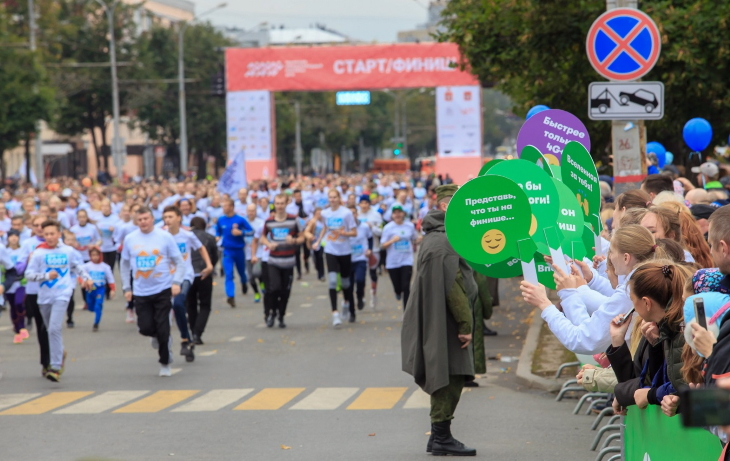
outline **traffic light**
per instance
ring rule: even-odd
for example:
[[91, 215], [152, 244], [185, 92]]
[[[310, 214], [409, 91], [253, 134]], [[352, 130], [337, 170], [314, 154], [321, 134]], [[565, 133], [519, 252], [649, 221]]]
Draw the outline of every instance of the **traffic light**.
[[396, 156], [400, 155], [402, 151], [403, 147], [403, 143], [402, 142], [398, 142], [396, 145], [396, 147], [393, 152]]
[[225, 71], [224, 67], [221, 65], [219, 68], [219, 72], [214, 75], [211, 80], [211, 91], [212, 95], [217, 96], [225, 96], [226, 92]]

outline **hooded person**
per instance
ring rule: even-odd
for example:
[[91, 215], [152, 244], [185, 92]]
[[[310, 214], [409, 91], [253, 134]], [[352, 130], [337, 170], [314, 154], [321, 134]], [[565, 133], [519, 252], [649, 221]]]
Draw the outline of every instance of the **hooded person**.
[[402, 370], [414, 377], [415, 382], [431, 397], [431, 434], [426, 451], [438, 455], [476, 456], [476, 450], [467, 447], [451, 436], [450, 425], [465, 383], [472, 380], [475, 375], [472, 336], [474, 323], [472, 307], [476, 301], [478, 292], [471, 267], [454, 250], [447, 239], [445, 229], [445, 214], [448, 203], [459, 187], [453, 184], [437, 187], [437, 208], [428, 212], [423, 221], [424, 237], [418, 254], [417, 271], [405, 312], [401, 334], [402, 354]]

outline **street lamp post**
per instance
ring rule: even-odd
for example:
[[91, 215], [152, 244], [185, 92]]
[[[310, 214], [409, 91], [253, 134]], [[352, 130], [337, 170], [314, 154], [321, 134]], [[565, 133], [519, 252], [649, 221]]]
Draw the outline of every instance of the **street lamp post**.
[[[178, 75], [179, 97], [180, 138], [180, 172], [186, 176], [188, 169], [188, 145], [186, 115], [186, 98], [184, 77], [184, 32], [189, 23], [181, 21], [178, 32]], [[219, 9], [226, 7], [228, 3], [221, 3], [215, 7], [193, 18], [194, 21]]]
[[108, 6], [103, 0], [96, 0], [102, 7], [107, 16], [109, 24], [110, 48], [110, 59], [112, 84], [113, 122], [113, 129], [114, 133], [111, 147], [112, 155], [117, 172], [117, 176], [120, 181], [123, 177], [123, 168], [126, 162], [126, 153], [124, 150], [124, 141], [120, 136], [119, 122], [120, 118], [118, 83], [116, 59], [116, 52], [114, 26], [114, 11], [120, 0], [115, 0]]

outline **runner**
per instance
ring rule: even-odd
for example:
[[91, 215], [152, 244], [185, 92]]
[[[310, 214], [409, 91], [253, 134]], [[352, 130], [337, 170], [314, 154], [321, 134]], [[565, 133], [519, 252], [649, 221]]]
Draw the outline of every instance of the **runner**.
[[20, 233], [14, 229], [10, 229], [7, 233], [8, 251], [12, 265], [6, 272], [3, 284], [4, 293], [10, 306], [10, 314], [15, 334], [13, 342], [17, 345], [29, 337], [29, 333], [25, 326], [25, 321], [26, 313], [24, 304], [25, 300], [25, 282], [22, 276], [26, 266], [26, 261], [22, 260], [22, 249], [20, 245]]
[[[27, 281], [26, 288], [25, 307], [27, 323], [26, 321], [26, 328], [31, 331], [35, 322], [37, 336], [40, 348], [40, 362], [42, 366], [42, 376], [44, 376], [50, 366], [50, 357], [48, 335], [46, 327], [38, 305], [38, 296], [39, 282]], [[21, 255], [19, 260], [27, 267], [31, 254], [40, 244], [44, 243], [42, 235], [42, 225], [45, 220], [44, 216], [36, 216], [30, 220], [32, 235], [25, 240], [21, 246]]]
[[[154, 220], [150, 208], [142, 207], [136, 211], [136, 222], [140, 228], [126, 236], [123, 245], [121, 271], [123, 291], [128, 302], [134, 300], [140, 334], [151, 337], [152, 347], [158, 349], [160, 368], [159, 377], [171, 377], [170, 365], [172, 362], [170, 324], [171, 299], [180, 293], [180, 287], [185, 277], [185, 264], [175, 239], [167, 232], [154, 228]], [[134, 286], [130, 285], [133, 278]]]
[[[191, 257], [195, 278], [187, 297], [187, 310], [189, 323], [192, 330], [192, 340], [195, 345], [203, 345], [202, 337], [210, 314], [213, 285], [213, 279], [212, 274], [204, 274], [206, 263], [200, 251], [192, 251]], [[214, 237], [206, 232], [206, 225], [205, 220], [199, 217], [195, 217], [191, 221], [192, 232], [200, 241], [207, 252], [213, 269], [219, 260], [217, 244]]]
[[[299, 224], [299, 228], [303, 230], [305, 227], [311, 213], [311, 204], [302, 200], [302, 191], [299, 189], [295, 189], [292, 194], [291, 202], [286, 207], [286, 212], [291, 215], [296, 216]], [[309, 274], [309, 259], [310, 255], [309, 250], [306, 245], [302, 245], [297, 249], [296, 258], [296, 264], [297, 280], [301, 280], [301, 253], [303, 253], [304, 259], [304, 266], [307, 274]]]
[[335, 189], [331, 189], [328, 194], [330, 208], [323, 210], [321, 214], [324, 225], [325, 255], [328, 273], [329, 290], [332, 312], [332, 320], [334, 328], [339, 328], [342, 322], [341, 317], [337, 309], [337, 289], [339, 276], [344, 297], [343, 308], [343, 313], [349, 312], [349, 323], [355, 323], [355, 315], [353, 295], [353, 290], [350, 284], [351, 265], [351, 250], [348, 238], [357, 235], [356, 223], [351, 211], [341, 205], [340, 193]]
[[377, 305], [377, 291], [378, 273], [377, 269], [380, 264], [380, 243], [383, 224], [383, 220], [381, 214], [375, 209], [371, 207], [371, 200], [369, 195], [365, 194], [360, 197], [359, 206], [360, 207], [357, 216], [359, 222], [365, 222], [369, 225], [373, 242], [371, 254], [368, 259], [368, 266], [371, 282], [370, 295], [370, 308], [375, 309]]
[[232, 308], [236, 308], [235, 299], [235, 293], [234, 266], [239, 274], [243, 293], [246, 294], [247, 290], [246, 283], [247, 283], [245, 259], [245, 246], [244, 232], [251, 232], [253, 229], [247, 220], [241, 216], [235, 214], [233, 199], [225, 198], [223, 202], [224, 215], [219, 218], [216, 226], [218, 238], [223, 249], [223, 268], [225, 272], [225, 290], [227, 298], [227, 302]]
[[[248, 280], [254, 291], [254, 302], [259, 303], [261, 298], [260, 289], [260, 284], [262, 276], [262, 264], [261, 260], [263, 255], [264, 245], [256, 245], [256, 251], [253, 250], [254, 246], [255, 234], [259, 232], [259, 236], [265, 222], [256, 216], [256, 204], [249, 204], [246, 208], [246, 216], [253, 230], [245, 232], [246, 252], [246, 268]], [[248, 291], [244, 288], [244, 294]]]
[[305, 234], [309, 246], [313, 255], [314, 262], [317, 273], [318, 280], [322, 283], [325, 279], [324, 254], [324, 248], [322, 245], [322, 239], [324, 235], [324, 226], [322, 223], [322, 208], [316, 207], [314, 210], [312, 217], [307, 224]]
[[421, 238], [416, 231], [412, 222], [404, 220], [406, 213], [401, 206], [396, 204], [392, 208], [393, 221], [387, 224], [383, 229], [381, 240], [382, 248], [386, 249], [386, 268], [391, 279], [398, 302], [403, 298], [403, 310], [407, 304], [410, 292], [414, 250], [413, 245], [417, 243]]
[[[280, 328], [285, 328], [284, 318], [292, 284], [296, 253], [299, 247], [304, 241], [296, 216], [288, 215], [286, 211], [287, 198], [286, 194], [277, 194], [274, 199], [274, 214], [265, 223], [261, 231], [260, 243], [268, 248], [270, 252], [267, 268], [267, 283], [264, 298], [264, 310], [267, 327], [273, 327], [275, 315], [277, 315]], [[255, 242], [252, 251], [257, 249]]]
[[191, 251], [199, 251], [206, 266], [200, 272], [201, 277], [206, 277], [212, 272], [213, 268], [207, 251], [198, 238], [191, 232], [181, 228], [182, 213], [176, 205], [166, 206], [163, 212], [163, 219], [167, 227], [167, 231], [173, 236], [183, 258], [183, 265], [179, 269], [184, 271], [185, 275], [178, 294], [174, 296], [172, 308], [174, 312], [177, 325], [181, 335], [181, 348], [180, 355], [185, 356], [188, 363], [194, 361], [194, 346], [189, 331], [187, 317], [186, 299], [191, 286], [195, 278], [195, 272], [192, 265]]
[[38, 305], [45, 323], [48, 327], [48, 332], [50, 355], [50, 367], [45, 375], [48, 380], [55, 382], [60, 381], [61, 369], [63, 362], [64, 351], [62, 335], [62, 324], [69, 300], [73, 292], [73, 276], [77, 276], [83, 280], [84, 286], [88, 289], [93, 288], [93, 283], [88, 274], [82, 267], [83, 262], [78, 256], [74, 249], [60, 242], [61, 233], [59, 222], [47, 220], [42, 224], [44, 243], [38, 246], [32, 253], [25, 275], [26, 280], [40, 282], [38, 293]]
[[[123, 247], [123, 242], [127, 235], [136, 230], [138, 230], [138, 226], [136, 224], [136, 215], [141, 205], [135, 204], [130, 209], [130, 219], [125, 223], [117, 226], [115, 232], [115, 242], [117, 246], [118, 260], [120, 263], [120, 271], [121, 269], [121, 254]], [[134, 311], [134, 307], [132, 301], [128, 301], [126, 308], [127, 315], [126, 316], [126, 323], [132, 324], [136, 322]], [[124, 217], [124, 208], [122, 212], [122, 217]], [[132, 279], [130, 279], [130, 283], [134, 283]]]
[[[93, 282], [93, 289], [86, 293], [86, 301], [89, 311], [95, 313], [95, 318], [93, 326], [93, 331], [97, 333], [102, 315], [104, 298], [110, 299], [114, 297], [115, 291], [115, 283], [111, 268], [102, 258], [102, 251], [95, 247], [88, 249], [91, 260], [81, 266], [89, 275]], [[109, 297], [106, 296], [107, 286], [109, 289]]]
[[[352, 253], [351, 257], [352, 263], [352, 270], [350, 278], [350, 283], [355, 286], [355, 290], [357, 301], [357, 309], [362, 310], [365, 304], [364, 299], [365, 294], [364, 290], [370, 255], [371, 257], [373, 246], [373, 235], [369, 225], [366, 221], [358, 222], [356, 237], [351, 237], [350, 242]], [[357, 213], [357, 207], [353, 204], [349, 209], [356, 217]]]

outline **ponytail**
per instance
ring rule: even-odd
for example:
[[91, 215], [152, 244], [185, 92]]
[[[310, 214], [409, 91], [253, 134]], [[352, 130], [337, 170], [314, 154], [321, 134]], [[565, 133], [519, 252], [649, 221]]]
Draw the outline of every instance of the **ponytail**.
[[618, 228], [611, 240], [611, 246], [615, 248], [622, 254], [630, 254], [636, 259], [637, 263], [641, 263], [645, 261], [658, 258], [665, 259], [669, 259], [664, 250], [655, 243], [653, 235], [645, 228], [639, 225], [629, 225]]
[[637, 298], [648, 297], [664, 308], [665, 314], [664, 321], [672, 332], [679, 332], [683, 323], [684, 289], [686, 281], [692, 275], [690, 270], [680, 265], [674, 264], [669, 260], [648, 262], [640, 266], [634, 273], [629, 282], [629, 287], [633, 295]]

